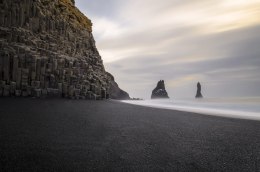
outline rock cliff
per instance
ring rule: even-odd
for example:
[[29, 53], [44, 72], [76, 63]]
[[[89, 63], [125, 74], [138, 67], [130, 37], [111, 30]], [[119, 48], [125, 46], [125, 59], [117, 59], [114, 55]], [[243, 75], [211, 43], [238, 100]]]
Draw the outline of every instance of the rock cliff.
[[111, 80], [110, 85], [108, 91], [110, 93], [109, 98], [113, 99], [126, 100], [130, 99], [130, 97], [128, 93], [119, 88], [118, 84], [115, 81], [113, 76], [109, 73], [106, 74], [108, 75], [110, 82]]
[[161, 98], [169, 98], [167, 91], [166, 92], [165, 87], [164, 80], [160, 80], [157, 84], [156, 88], [152, 91], [151, 99], [152, 97], [152, 99]]
[[60, 96], [72, 98], [95, 99], [107, 98], [109, 94], [113, 95], [113, 92], [109, 92], [110, 86], [114, 86], [114, 80], [111, 80], [111, 76], [107, 74], [104, 68], [102, 60], [95, 45], [95, 41], [92, 34], [92, 22], [78, 10], [74, 4], [74, 0], [0, 0], [0, 96], [32, 96], [36, 97], [49, 96]]

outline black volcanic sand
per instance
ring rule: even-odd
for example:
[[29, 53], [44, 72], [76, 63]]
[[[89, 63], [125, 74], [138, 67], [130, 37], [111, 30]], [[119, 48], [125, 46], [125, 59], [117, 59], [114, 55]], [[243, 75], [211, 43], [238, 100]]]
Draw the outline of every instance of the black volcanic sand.
[[244, 171], [260, 171], [260, 121], [255, 121], [225, 118], [168, 110], [163, 110], [126, 104], [114, 101], [93, 101], [56, 99], [10, 98], [0, 98], [0, 171], [107, 171], [222, 171], [233, 172]]

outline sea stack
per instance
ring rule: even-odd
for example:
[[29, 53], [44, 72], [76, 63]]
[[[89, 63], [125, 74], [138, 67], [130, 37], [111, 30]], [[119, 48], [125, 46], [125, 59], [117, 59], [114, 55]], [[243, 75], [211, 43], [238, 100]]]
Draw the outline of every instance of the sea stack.
[[157, 84], [156, 88], [152, 91], [151, 99], [156, 99], [165, 98], [169, 98], [167, 91], [166, 92], [165, 87], [164, 80], [160, 80]]
[[201, 91], [201, 85], [199, 81], [197, 84], [197, 92], [195, 98], [203, 98]]
[[[119, 87], [109, 88], [116, 84], [114, 80], [105, 70], [102, 59], [95, 45], [95, 41], [92, 34], [92, 22], [75, 7], [75, 0], [1, 0], [0, 3], [1, 10], [0, 14], [0, 31], [1, 35], [0, 44], [0, 96], [24, 96], [41, 97], [52, 96], [65, 97], [74, 99], [103, 99], [108, 98], [110, 94], [117, 95], [110, 91], [118, 91]], [[115, 99], [119, 97], [114, 96]]]

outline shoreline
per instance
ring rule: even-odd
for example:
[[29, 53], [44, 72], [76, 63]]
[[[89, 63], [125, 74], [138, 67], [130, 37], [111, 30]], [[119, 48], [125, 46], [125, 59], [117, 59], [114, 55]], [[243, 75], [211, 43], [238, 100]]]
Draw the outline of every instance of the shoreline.
[[258, 171], [260, 167], [260, 122], [251, 120], [235, 119], [184, 112], [131, 105], [115, 101], [93, 101], [57, 99], [0, 98], [0, 171], [7, 171], [123, 171], [220, 171]]

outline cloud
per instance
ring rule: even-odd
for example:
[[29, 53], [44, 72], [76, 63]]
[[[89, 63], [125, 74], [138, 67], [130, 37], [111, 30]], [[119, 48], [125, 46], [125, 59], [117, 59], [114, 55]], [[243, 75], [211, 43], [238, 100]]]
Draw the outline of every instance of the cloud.
[[[181, 1], [175, 0], [166, 0], [162, 1], [154, 0], [130, 0], [124, 1], [114, 0], [103, 2], [103, 0], [95, 1], [85, 0], [87, 1], [79, 0], [75, 4], [82, 4], [86, 5], [82, 9], [87, 14], [89, 13], [94, 25], [94, 35], [96, 39], [97, 46], [104, 61], [107, 70], [113, 74], [121, 87], [130, 93], [133, 97], [143, 97], [148, 98], [152, 89], [158, 80], [163, 79], [166, 81], [166, 86], [171, 97], [186, 97], [193, 96], [195, 87], [198, 80], [202, 82], [206, 96], [223, 96], [223, 91], [226, 88], [237, 88], [230, 91], [226, 91], [225, 96], [240, 96], [260, 95], [259, 89], [260, 57], [260, 34], [260, 0], [254, 0], [249, 1], [239, 0], [235, 1], [231, 0], [185, 0]], [[250, 91], [245, 90], [250, 87]]]
[[[191, 38], [183, 39], [175, 44], [188, 45], [178, 49], [173, 48], [162, 56], [141, 54], [135, 57], [132, 57], [106, 64], [108, 70], [112, 72], [121, 83], [127, 83], [125, 84], [120, 84], [135, 96], [141, 95], [144, 97], [149, 97], [151, 88], [155, 85], [157, 80], [164, 79], [169, 82], [168, 89], [175, 90], [172, 94], [174, 97], [178, 95], [178, 97], [192, 95], [195, 87], [193, 84], [200, 80], [204, 84], [213, 86], [213, 84], [217, 87], [221, 88], [228, 83], [233, 82], [237, 84], [237, 80], [246, 85], [250, 84], [251, 81], [255, 85], [255, 81], [259, 80], [260, 72], [260, 59], [259, 57], [260, 51], [257, 47], [260, 43], [259, 29], [258, 25], [257, 27], [245, 28], [239, 30], [219, 33], [212, 35], [200, 36]], [[143, 93], [138, 93], [134, 90], [128, 88], [134, 88], [136, 83], [143, 83]], [[217, 96], [221, 92], [214, 88], [215, 94], [207, 93], [208, 95]], [[257, 84], [254, 89], [256, 93], [258, 91]], [[120, 68], [112, 65], [119, 64]], [[189, 91], [182, 88], [186, 86]], [[174, 52], [178, 50], [178, 54]]]

